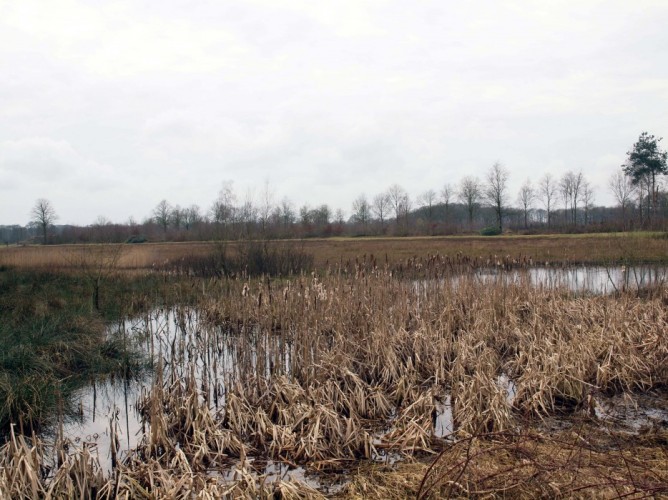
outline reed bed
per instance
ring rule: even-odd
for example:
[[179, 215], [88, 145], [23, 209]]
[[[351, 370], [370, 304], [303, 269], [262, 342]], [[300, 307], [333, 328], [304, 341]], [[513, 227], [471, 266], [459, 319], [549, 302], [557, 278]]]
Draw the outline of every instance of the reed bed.
[[[315, 269], [321, 269], [353, 260], [363, 255], [377, 255], [378, 259], [393, 265], [416, 257], [423, 258], [436, 254], [455, 256], [459, 254], [469, 258], [486, 260], [490, 256], [531, 256], [535, 262], [607, 264], [612, 263], [668, 263], [668, 239], [664, 233], [633, 232], [568, 235], [562, 234], [523, 236], [518, 235], [490, 237], [472, 236], [420, 237], [384, 237], [340, 238], [268, 241], [269, 248], [296, 247], [313, 256]], [[194, 241], [190, 242], [155, 242], [123, 245], [124, 251], [118, 263], [120, 268], [126, 270], [149, 270], [159, 266], [176, 265], [190, 257], [205, 258], [217, 253], [223, 245], [234, 257], [238, 248], [246, 246], [248, 242], [226, 242]], [[0, 247], [0, 264], [20, 268], [67, 268], [70, 264], [70, 254], [89, 248], [109, 248], [113, 250], [117, 245], [94, 244], [65, 244], [49, 246], [28, 245]]]
[[[249, 465], [253, 458], [270, 459], [314, 472], [350, 474], [362, 463], [373, 463], [391, 456], [408, 461], [434, 457], [432, 468], [412, 469], [410, 484], [400, 491], [417, 493], [423, 476], [422, 496], [585, 495], [660, 494], [667, 466], [664, 423], [641, 451], [623, 440], [600, 448], [572, 427], [582, 419], [594, 430], [599, 424], [596, 405], [608, 396], [665, 390], [668, 386], [668, 290], [662, 285], [647, 293], [619, 293], [611, 295], [576, 295], [564, 288], [532, 287], [527, 281], [503, 279], [506, 264], [499, 259], [497, 279], [481, 281], [475, 272], [459, 273], [469, 261], [430, 258], [405, 262], [400, 269], [369, 258], [331, 268], [322, 275], [301, 275], [288, 280], [215, 278], [192, 282], [202, 291], [198, 305], [174, 310], [175, 333], [152, 335], [147, 342], [158, 367], [151, 387], [137, 399], [144, 428], [139, 445], [117, 461], [111, 472], [100, 472], [85, 450], [76, 451], [46, 474], [39, 440], [15, 436], [0, 450], [0, 492], [10, 496], [80, 491], [102, 498], [124, 497], [310, 497], [320, 495], [307, 482], [271, 481]], [[433, 424], [447, 398], [451, 402], [452, 434], [438, 437]], [[365, 481], [356, 474], [340, 495], [362, 496]], [[546, 424], [555, 417], [570, 430], [557, 433]], [[604, 471], [609, 471], [601, 482], [582, 482]]]

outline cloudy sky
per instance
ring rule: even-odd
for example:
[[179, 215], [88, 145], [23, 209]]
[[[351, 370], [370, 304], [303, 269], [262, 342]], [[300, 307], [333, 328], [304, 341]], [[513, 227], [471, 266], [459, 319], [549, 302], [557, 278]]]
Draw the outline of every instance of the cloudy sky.
[[370, 197], [397, 182], [414, 197], [430, 188], [438, 191], [447, 182], [455, 184], [465, 175], [483, 175], [497, 159], [510, 170], [512, 199], [524, 179], [581, 170], [596, 188], [596, 201], [612, 204], [606, 183], [642, 130], [668, 138], [668, 1], [538, 1], [278, 0], [208, 1], [0, 0], [0, 224], [27, 223], [36, 198], [49, 198], [63, 223], [90, 224], [100, 215], [117, 222], [146, 217], [161, 199], [184, 206], [196, 203], [207, 210], [225, 181], [232, 181], [239, 198], [258, 196], [267, 181], [277, 202], [288, 196], [296, 206], [326, 203], [349, 213], [352, 200], [364, 192]]

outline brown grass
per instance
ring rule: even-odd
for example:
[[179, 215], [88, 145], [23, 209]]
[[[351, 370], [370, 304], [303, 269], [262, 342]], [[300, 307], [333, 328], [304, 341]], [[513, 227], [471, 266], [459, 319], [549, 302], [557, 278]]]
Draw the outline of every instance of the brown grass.
[[446, 447], [425, 473], [416, 498], [439, 497], [460, 497], [465, 498], [485, 496], [521, 498], [557, 497], [570, 498], [610, 498], [655, 496], [668, 494], [668, 464], [666, 450], [662, 443], [666, 435], [649, 443], [632, 442], [611, 432], [604, 433], [584, 423], [567, 431], [558, 432], [548, 436], [541, 432], [505, 433], [477, 436], [461, 440]]
[[[374, 255], [379, 263], [395, 263], [415, 257], [425, 258], [435, 254], [454, 256], [460, 254], [472, 258], [488, 259], [493, 256], [520, 258], [530, 258], [537, 263], [563, 263], [668, 262], [668, 238], [654, 233], [621, 233], [614, 234], [481, 237], [477, 236], [394, 238], [347, 238], [313, 239], [290, 243], [313, 255], [316, 267], [322, 269], [330, 265], [342, 264], [360, 257]], [[125, 245], [118, 262], [118, 268], [129, 270], [142, 270], [160, 268], [189, 256], [204, 256], [218, 249], [220, 244], [211, 242], [186, 242], [182, 243], [150, 243]], [[79, 254], [84, 245], [0, 247], [0, 265], [35, 268], [56, 268], [71, 267], [73, 257]], [[227, 251], [234, 253], [238, 243], [226, 243]]]
[[547, 434], [532, 429], [521, 433], [497, 433], [474, 436], [448, 444], [435, 460], [430, 463], [420, 460], [398, 464], [394, 466], [368, 465], [360, 467], [337, 498], [393, 499], [414, 498], [515, 498], [522, 499], [545, 498], [662, 498], [668, 495], [668, 460], [665, 442], [666, 435], [649, 440], [633, 440], [607, 429], [603, 432], [595, 426], [582, 422], [572, 429]]
[[661, 238], [653, 233], [621, 233], [617, 234], [514, 236], [484, 237], [478, 236], [399, 238], [376, 238], [313, 240], [308, 242], [306, 248], [314, 253], [317, 263], [321, 264], [327, 262], [331, 264], [356, 258], [360, 256], [373, 254], [381, 263], [386, 259], [392, 263], [415, 257], [425, 257], [435, 254], [454, 256], [460, 254], [473, 258], [486, 258], [493, 255], [519, 257], [531, 257], [534, 262], [567, 263], [597, 263], [620, 262], [628, 260], [652, 262], [666, 262], [668, 258], [668, 238]]
[[[78, 245], [32, 246], [21, 247], [7, 247], [0, 249], [0, 264], [20, 268], [43, 269], [60, 269], [76, 267], [78, 263], [78, 257], [89, 248], [108, 248], [110, 253], [117, 251], [119, 245]], [[206, 255], [215, 249], [215, 245], [208, 242], [198, 242], [196, 243], [150, 243], [138, 245], [123, 245], [121, 253], [116, 264], [118, 269], [129, 270], [149, 270], [162, 265], [168, 262], [177, 260], [186, 255]]]

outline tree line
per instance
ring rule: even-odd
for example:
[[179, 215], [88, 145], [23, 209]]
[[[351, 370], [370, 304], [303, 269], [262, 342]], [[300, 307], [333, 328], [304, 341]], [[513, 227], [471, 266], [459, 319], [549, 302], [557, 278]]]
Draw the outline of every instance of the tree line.
[[238, 196], [231, 181], [225, 182], [210, 207], [203, 209], [198, 204], [182, 207], [162, 199], [141, 223], [130, 220], [122, 224], [115, 224], [100, 216], [91, 226], [54, 226], [58, 216], [48, 199], [38, 199], [33, 208], [29, 227], [13, 226], [0, 227], [0, 236], [6, 244], [30, 239], [45, 242], [129, 241], [134, 242], [162, 240], [169, 241], [264, 238], [294, 238], [379, 235], [436, 235], [477, 233], [500, 234], [505, 231], [540, 232], [608, 231], [642, 229], [666, 230], [668, 218], [668, 195], [664, 178], [668, 174], [667, 153], [659, 147], [660, 140], [644, 131], [633, 146], [620, 170], [612, 173], [607, 186], [616, 201], [616, 206], [607, 207], [595, 205], [595, 188], [581, 171], [568, 171], [558, 178], [548, 173], [535, 182], [527, 178], [517, 193], [511, 193], [508, 186], [510, 171], [499, 162], [491, 166], [484, 177], [465, 176], [456, 184], [446, 183], [438, 189], [430, 188], [413, 198], [401, 185], [393, 184], [387, 189], [370, 197], [363, 193], [354, 200], [348, 218], [340, 208], [335, 210], [326, 204], [313, 207], [308, 205], [296, 206], [288, 197], [278, 200], [267, 182], [257, 197], [248, 192], [243, 198]]

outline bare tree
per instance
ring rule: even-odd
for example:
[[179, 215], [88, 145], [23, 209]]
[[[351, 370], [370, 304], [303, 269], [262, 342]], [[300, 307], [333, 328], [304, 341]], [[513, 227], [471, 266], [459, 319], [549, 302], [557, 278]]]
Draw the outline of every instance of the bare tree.
[[100, 227], [105, 226], [112, 225], [112, 222], [108, 218], [103, 215], [98, 215], [91, 225], [94, 227]]
[[594, 189], [587, 180], [582, 181], [582, 189], [581, 187], [582, 195], [582, 199], [584, 206], [584, 223], [586, 226], [589, 222], [589, 211], [593, 208], [594, 198]]
[[262, 234], [266, 237], [267, 227], [272, 209], [274, 205], [274, 200], [273, 202], [274, 195], [273, 191], [270, 187], [269, 181], [265, 180], [264, 186], [260, 196], [260, 203], [258, 208], [259, 218]]
[[380, 222], [381, 226], [381, 232], [384, 231], [384, 227], [385, 219], [390, 208], [390, 201], [389, 197], [387, 193], [380, 193], [374, 197], [372, 207], [373, 212]]
[[157, 224], [163, 228], [163, 232], [166, 233], [169, 225], [172, 214], [172, 209], [169, 203], [163, 198], [156, 206], [153, 211], [153, 218], [156, 224]]
[[646, 174], [639, 177], [636, 184], [636, 191], [638, 199], [638, 203], [640, 223], [643, 227], [645, 223], [649, 223], [651, 219], [652, 184], [652, 177]]
[[342, 209], [341, 208], [337, 208], [334, 215], [334, 222], [339, 225], [341, 225], [345, 224], [345, 215]]
[[402, 187], [397, 184], [393, 184], [388, 190], [388, 196], [390, 204], [394, 211], [397, 225], [399, 225], [400, 218], [403, 212], [404, 212], [403, 207], [406, 203], [408, 196], [407, 192]]
[[487, 201], [493, 208], [496, 215], [499, 232], [503, 230], [503, 217], [505, 206], [507, 202], [507, 185], [509, 174], [507, 170], [497, 161], [490, 169], [487, 174], [487, 183], [484, 194]]
[[44, 198], [40, 198], [36, 202], [31, 211], [32, 222], [41, 229], [42, 237], [42, 243], [47, 244], [47, 235], [48, 229], [58, 218], [58, 217], [50, 201]]
[[636, 188], [631, 177], [623, 174], [622, 172], [617, 172], [609, 179], [609, 187], [613, 194], [622, 211], [622, 218], [623, 226], [626, 227], [626, 210], [629, 204], [630, 204]]
[[366, 195], [362, 194], [353, 201], [352, 209], [353, 213], [352, 216], [355, 222], [362, 226], [363, 233], [366, 233], [367, 225], [370, 218], [370, 206], [367, 200]]
[[412, 202], [408, 194], [409, 193], [405, 193], [400, 205], [400, 213], [403, 218], [406, 231], [408, 227], [408, 217], [412, 208]]
[[575, 225], [577, 222], [577, 212], [578, 202], [580, 198], [583, 178], [582, 172], [576, 174], [569, 170], [562, 178], [559, 185], [560, 193], [564, 202], [565, 215], [566, 223], [570, 218], [570, 222]]
[[243, 202], [239, 207], [237, 211], [237, 221], [239, 224], [239, 231], [237, 237], [242, 238], [250, 238], [254, 226], [258, 218], [258, 209], [254, 201], [254, 195], [252, 190], [248, 188]]
[[539, 190], [538, 188], [539, 195], [546, 209], [547, 215], [547, 224], [549, 229], [551, 223], [552, 208], [557, 192], [557, 187], [556, 182], [551, 175], [548, 173], [539, 181]]
[[572, 187], [574, 175], [570, 170], [562, 177], [559, 183], [559, 188], [560, 194], [564, 203], [564, 224], [568, 224], [569, 214], [569, 208], [572, 196]]
[[224, 238], [227, 237], [228, 229], [233, 222], [237, 211], [236, 206], [236, 196], [234, 192], [232, 181], [225, 181], [221, 189], [218, 194], [218, 198], [214, 202], [210, 212], [210, 218], [217, 227], [220, 232], [220, 237]]
[[427, 210], [427, 217], [430, 223], [433, 218], [433, 207], [437, 200], [437, 194], [433, 189], [429, 189], [420, 194], [418, 198], [418, 204], [422, 204]]
[[572, 191], [572, 215], [573, 225], [577, 224], [577, 211], [578, 203], [582, 196], [583, 186], [585, 181], [582, 172], [579, 172], [573, 176]]
[[183, 211], [183, 223], [186, 230], [190, 230], [194, 226], [198, 224], [202, 221], [202, 217], [199, 205], [193, 204]]
[[582, 172], [576, 174], [569, 170], [562, 178], [560, 182], [560, 191], [564, 201], [565, 217], [568, 218], [568, 214], [570, 210], [570, 220], [573, 225], [577, 224], [577, 213], [578, 203], [582, 194], [582, 184], [584, 180]]
[[177, 204], [172, 208], [171, 217], [171, 222], [174, 228], [179, 229], [183, 223], [184, 215], [184, 210]]
[[74, 247], [69, 250], [65, 257], [73, 268], [77, 269], [80, 274], [90, 285], [92, 289], [92, 305], [96, 311], [100, 311], [100, 294], [102, 282], [117, 272], [119, 267], [119, 262], [123, 254], [124, 246], [121, 242], [121, 244], [89, 245], [83, 245]]
[[314, 223], [322, 229], [324, 229], [330, 222], [332, 216], [332, 212], [330, 208], [327, 204], [323, 204], [318, 207], [314, 209], [312, 215]]
[[458, 193], [458, 196], [461, 202], [466, 206], [468, 214], [468, 219], [469, 227], [472, 227], [475, 211], [479, 204], [481, 195], [480, 182], [476, 177], [467, 176], [462, 179]]
[[91, 225], [90, 227], [95, 235], [95, 239], [98, 241], [106, 241], [110, 242], [113, 241], [113, 225], [111, 221], [103, 215], [99, 215]]
[[527, 179], [520, 189], [518, 196], [518, 201], [523, 211], [524, 224], [525, 230], [528, 226], [528, 214], [532, 207], [533, 203], [535, 199], [535, 193], [531, 183], [530, 179]]
[[454, 187], [450, 184], [446, 183], [442, 189], [440, 195], [441, 193], [441, 199], [445, 207], [445, 223], [448, 224], [449, 222], [449, 215], [450, 204], [455, 193]]
[[284, 197], [281, 202], [280, 208], [281, 218], [281, 222], [284, 229], [290, 228], [294, 223], [296, 219], [296, 214], [294, 206], [292, 202], [286, 197]]

